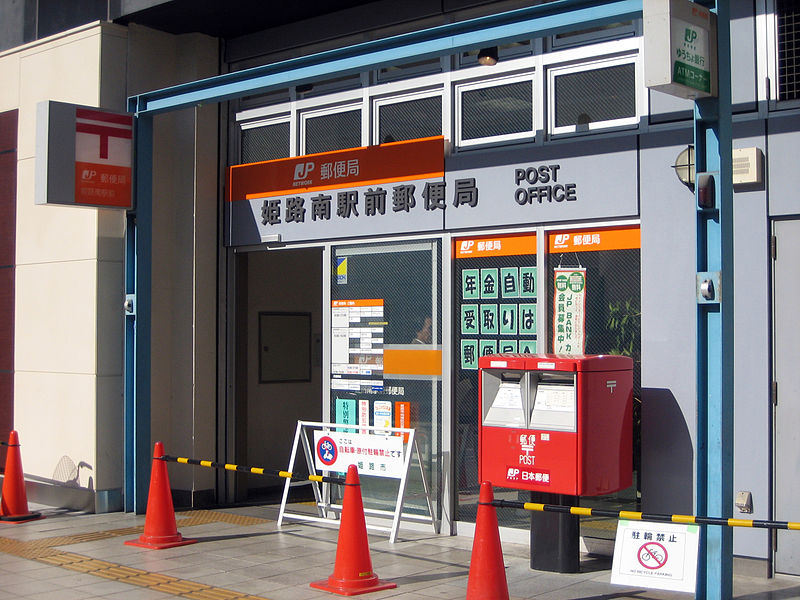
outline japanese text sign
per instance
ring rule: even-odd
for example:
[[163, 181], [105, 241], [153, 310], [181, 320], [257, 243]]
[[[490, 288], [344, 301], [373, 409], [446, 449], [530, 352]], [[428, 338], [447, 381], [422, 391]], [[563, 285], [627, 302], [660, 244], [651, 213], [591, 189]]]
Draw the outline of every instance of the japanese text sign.
[[41, 102], [37, 108], [37, 180], [36, 203], [104, 207], [130, 208], [132, 201], [132, 153], [133, 119], [131, 115], [55, 102]]
[[639, 586], [690, 593], [696, 590], [697, 561], [699, 538], [699, 526], [678, 524], [620, 520], [618, 524], [612, 569], [611, 583], [620, 585]]
[[377, 435], [314, 430], [315, 468], [322, 471], [346, 472], [349, 465], [356, 464], [360, 474], [394, 478], [401, 478], [405, 475], [403, 437], [391, 435]]

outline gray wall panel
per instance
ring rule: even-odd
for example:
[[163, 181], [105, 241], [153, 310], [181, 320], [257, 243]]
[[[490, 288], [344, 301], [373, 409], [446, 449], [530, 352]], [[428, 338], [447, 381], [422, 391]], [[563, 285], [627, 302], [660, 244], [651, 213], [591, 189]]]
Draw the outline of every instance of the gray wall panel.
[[691, 129], [641, 136], [641, 160], [642, 367], [642, 510], [650, 512], [691, 514], [693, 507], [694, 466], [696, 439], [696, 340], [695, 265], [696, 220], [693, 195], [677, 178], [671, 166], [678, 154], [692, 139]]
[[[733, 517], [764, 519], [769, 518], [770, 500], [770, 430], [771, 412], [768, 400], [770, 380], [769, 291], [769, 229], [765, 191], [759, 189], [751, 191], [737, 191], [734, 195], [734, 266], [735, 288], [734, 303], [735, 323], [734, 342], [735, 348], [734, 371], [734, 493], [738, 490], [752, 491], [754, 514], [741, 514], [733, 507]], [[734, 528], [734, 554], [767, 559], [769, 534], [766, 530]], [[754, 122], [734, 128], [734, 148], [742, 148], [756, 146], [764, 149], [764, 122]]]
[[[448, 195], [452, 194], [457, 179], [474, 178], [479, 191], [478, 206], [453, 208], [451, 198], [445, 216], [445, 224], [448, 229], [578, 220], [635, 216], [638, 212], [636, 154], [636, 136], [626, 136], [613, 138], [583, 138], [579, 141], [542, 147], [528, 147], [478, 153], [466, 152], [446, 158], [446, 178]], [[535, 197], [530, 203], [522, 204], [516, 200], [517, 194], [530, 188], [538, 189], [544, 187], [555, 199]], [[536, 168], [538, 174], [517, 183], [515, 173], [530, 168]], [[563, 199], [567, 185], [575, 193]], [[539, 171], [545, 176], [539, 180]]]
[[797, 132], [800, 128], [800, 115], [794, 114], [770, 119], [768, 123], [768, 142], [767, 163], [769, 215], [773, 217], [784, 215], [800, 214], [800, 171], [797, 159]]

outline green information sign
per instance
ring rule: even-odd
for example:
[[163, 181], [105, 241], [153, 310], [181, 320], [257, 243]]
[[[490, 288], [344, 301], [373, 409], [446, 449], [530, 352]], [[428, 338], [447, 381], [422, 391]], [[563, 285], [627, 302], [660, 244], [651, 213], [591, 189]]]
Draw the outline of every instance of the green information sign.
[[536, 312], [537, 304], [519, 304], [519, 335], [536, 335]]
[[480, 293], [481, 299], [494, 299], [498, 298], [498, 269], [494, 268], [488, 269], [480, 269], [481, 286]]
[[535, 354], [537, 350], [537, 340], [519, 340], [519, 352], [522, 353]]
[[477, 370], [478, 366], [478, 340], [461, 340], [461, 368], [464, 369]]
[[462, 271], [462, 295], [463, 299], [471, 300], [480, 298], [479, 278], [480, 274], [479, 269], [466, 269]]
[[498, 304], [482, 304], [480, 307], [480, 317], [481, 321], [480, 326], [480, 332], [482, 335], [498, 333]]
[[500, 332], [501, 335], [518, 335], [518, 304], [501, 304], [499, 308], [500, 314], [499, 322]]
[[479, 315], [478, 304], [463, 304], [461, 307], [461, 335], [475, 335], [479, 333], [478, 321]]
[[480, 353], [481, 356], [484, 356], [497, 353], [497, 342], [494, 340], [486, 340], [482, 339], [479, 343]]
[[520, 297], [525, 298], [536, 298], [537, 294], [536, 285], [536, 267], [520, 267], [519, 271], [520, 281]]
[[517, 353], [518, 344], [517, 340], [501, 340], [499, 343], [499, 353]]
[[514, 298], [519, 297], [519, 269], [516, 267], [500, 268], [500, 282], [501, 294], [503, 298]]
[[709, 94], [711, 90], [711, 74], [709, 68], [709, 44], [707, 31], [703, 28], [679, 19], [673, 19], [672, 39], [674, 52], [673, 59], [673, 81], [686, 86]]

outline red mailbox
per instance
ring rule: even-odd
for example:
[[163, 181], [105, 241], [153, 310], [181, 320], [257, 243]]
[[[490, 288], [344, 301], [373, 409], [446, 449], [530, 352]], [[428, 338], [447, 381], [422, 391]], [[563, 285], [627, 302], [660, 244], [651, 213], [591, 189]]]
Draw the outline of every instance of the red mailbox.
[[624, 356], [602, 355], [499, 354], [479, 357], [480, 376], [479, 479], [500, 487], [570, 495], [589, 496], [606, 494], [629, 487], [632, 483], [632, 359]]

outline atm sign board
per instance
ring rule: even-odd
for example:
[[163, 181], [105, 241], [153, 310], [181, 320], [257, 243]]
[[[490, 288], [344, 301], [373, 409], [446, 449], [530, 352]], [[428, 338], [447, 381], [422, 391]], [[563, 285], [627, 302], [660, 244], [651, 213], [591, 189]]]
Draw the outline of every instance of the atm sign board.
[[649, 0], [643, 3], [645, 78], [646, 87], [682, 98], [699, 98], [717, 95], [716, 15], [700, 4], [686, 0]]
[[37, 134], [36, 157], [37, 180], [36, 203], [101, 207], [132, 208], [132, 155], [133, 115], [51, 101], [40, 103], [37, 108]]

